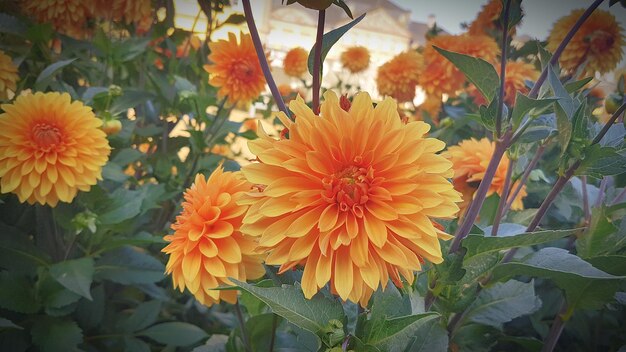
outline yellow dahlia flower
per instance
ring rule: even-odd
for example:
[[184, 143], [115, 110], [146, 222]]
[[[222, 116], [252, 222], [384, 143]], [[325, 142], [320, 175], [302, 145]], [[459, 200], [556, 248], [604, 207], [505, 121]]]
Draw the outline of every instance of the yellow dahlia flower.
[[[505, 96], [504, 100], [507, 105], [514, 106], [517, 92], [527, 95], [530, 90], [526, 84], [526, 81], [536, 81], [540, 75], [534, 65], [519, 61], [511, 61], [506, 64], [505, 89]], [[474, 97], [474, 100], [477, 105], [486, 105], [486, 100], [474, 85], [472, 85], [468, 90], [470, 95]], [[500, 75], [500, 66], [496, 64], [496, 70]]]
[[23, 13], [27, 16], [34, 19], [40, 23], [50, 23], [57, 32], [80, 39], [85, 38], [88, 32], [86, 27], [87, 21], [92, 15], [91, 7], [87, 1], [81, 0], [47, 0], [43, 1], [21, 0]]
[[353, 46], [348, 48], [341, 54], [340, 59], [343, 67], [352, 73], [357, 73], [361, 72], [365, 70], [369, 67], [370, 61], [370, 55], [369, 51], [366, 47], [360, 46]]
[[12, 59], [2, 51], [0, 49], [0, 100], [7, 100], [10, 95], [14, 94], [16, 87], [16, 83], [18, 79], [17, 68], [13, 63]]
[[415, 96], [415, 90], [418, 83], [419, 77], [423, 70], [424, 63], [422, 55], [414, 51], [408, 51], [397, 55], [389, 61], [378, 68], [377, 83], [378, 90], [381, 95], [387, 96], [391, 96], [399, 102], [403, 102], [412, 101]]
[[283, 68], [286, 75], [293, 77], [300, 77], [307, 72], [308, 68], [307, 64], [308, 56], [308, 52], [304, 49], [300, 47], [296, 47], [288, 51], [283, 61]]
[[469, 35], [438, 35], [428, 42], [424, 51], [424, 57], [425, 65], [424, 72], [420, 78], [419, 83], [429, 95], [439, 96], [446, 94], [453, 96], [464, 87], [466, 81], [463, 73], [456, 68], [453, 64], [435, 50], [434, 46], [450, 51], [456, 52], [480, 58], [491, 63], [495, 64], [497, 56], [500, 52], [497, 43], [490, 37], [482, 35], [475, 36]]
[[270, 251], [265, 263], [280, 266], [281, 273], [300, 265], [304, 267], [302, 287], [305, 297], [310, 298], [330, 281], [330, 290], [344, 299], [366, 305], [372, 293], [380, 286], [385, 289], [389, 278], [400, 287], [403, 279], [410, 283], [414, 281], [414, 271], [419, 270], [424, 259], [440, 264], [442, 256], [439, 240], [451, 237], [435, 228], [431, 218], [452, 218], [458, 210], [457, 204], [461, 199], [448, 180], [453, 174], [450, 162], [436, 153], [446, 146], [441, 140], [424, 137], [430, 126], [420, 121], [402, 124], [394, 99], [387, 98], [374, 108], [368, 93], [357, 93], [348, 111], [343, 110], [335, 93], [327, 90], [320, 116], [315, 115], [300, 97], [290, 103], [290, 109], [298, 116], [293, 123], [282, 113], [277, 114], [289, 130], [289, 139], [274, 140], [259, 129], [259, 139], [249, 142], [250, 149], [260, 161], [241, 168], [244, 176], [263, 191], [245, 199], [251, 206], [243, 221], [242, 233], [258, 236], [260, 249]]
[[229, 33], [229, 39], [208, 43], [212, 53], [207, 58], [214, 64], [208, 65], [204, 65], [204, 69], [208, 72], [210, 76], [209, 83], [218, 88], [218, 97], [228, 97], [228, 101], [232, 104], [236, 103], [240, 105], [249, 103], [260, 95], [265, 86], [265, 79], [258, 59], [256, 54], [252, 40], [249, 34], [240, 33], [240, 43], [237, 43], [237, 39], [234, 33]]
[[[622, 47], [624, 43], [622, 29], [613, 15], [604, 10], [596, 9], [576, 33], [566, 47], [559, 59], [562, 68], [570, 72], [575, 72], [579, 66], [584, 65], [583, 75], [593, 75], [596, 71], [603, 74], [612, 71], [622, 59]], [[563, 39], [585, 10], [579, 9], [573, 11], [568, 15], [558, 20], [554, 25], [548, 38], [547, 49], [554, 52]]]
[[[486, 137], [480, 140], [472, 139], [462, 141], [456, 146], [451, 146], [442, 154], [453, 163], [454, 174], [453, 183], [456, 189], [464, 195], [463, 203], [461, 208], [464, 209], [469, 203], [483, 178], [490, 160], [495, 149], [495, 143], [490, 141]], [[488, 191], [487, 196], [495, 193], [502, 196], [507, 172], [510, 162], [507, 156], [504, 155], [498, 167], [490, 187]], [[510, 207], [514, 210], [523, 210], [523, 199], [527, 194], [524, 185], [521, 190]], [[517, 182], [509, 188], [513, 189], [517, 187]]]
[[47, 204], [54, 207], [58, 201], [71, 202], [79, 190], [86, 191], [100, 179], [102, 168], [107, 162], [110, 149], [105, 133], [99, 128], [102, 124], [89, 107], [78, 101], [72, 102], [69, 93], [37, 93], [29, 95], [21, 95], [11, 104], [4, 104], [0, 107], [5, 111], [0, 116], [0, 193], [15, 193], [21, 202]]
[[184, 194], [183, 210], [172, 226], [174, 234], [163, 237], [169, 243], [162, 251], [168, 254], [169, 258], [166, 268], [166, 274], [172, 274], [173, 284], [182, 292], [186, 287], [200, 303], [209, 306], [222, 300], [234, 304], [237, 298], [237, 290], [215, 290], [218, 286], [233, 285], [229, 278], [234, 278], [241, 281], [258, 278], [264, 275], [265, 271], [262, 265], [262, 256], [254, 252], [256, 244], [252, 238], [241, 234], [240, 227], [248, 206], [235, 204], [237, 200], [246, 192], [250, 191], [252, 185], [245, 180], [239, 172], [224, 172], [220, 165], [206, 181], [202, 174], [197, 175], [193, 184]]

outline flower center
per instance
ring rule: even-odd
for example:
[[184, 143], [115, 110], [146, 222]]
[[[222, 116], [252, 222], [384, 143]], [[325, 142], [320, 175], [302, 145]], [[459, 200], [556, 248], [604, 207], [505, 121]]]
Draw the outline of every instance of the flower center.
[[361, 217], [363, 214], [363, 208], [369, 197], [369, 192], [373, 179], [373, 170], [370, 166], [369, 168], [354, 166], [349, 166], [341, 171], [323, 179], [322, 181], [324, 189], [322, 196], [327, 202], [338, 204], [340, 211], [352, 211], [356, 217]]
[[44, 149], [49, 149], [60, 144], [62, 140], [62, 135], [60, 130], [55, 126], [44, 123], [40, 123], [35, 125], [32, 132], [35, 143], [40, 147]]
[[614, 44], [614, 37], [609, 33], [602, 31], [598, 31], [593, 33], [590, 37], [590, 50], [595, 53], [602, 53], [606, 52], [612, 48]]
[[240, 80], [241, 81], [249, 81], [252, 76], [253, 76], [254, 72], [253, 68], [248, 65], [247, 63], [243, 62], [238, 62], [233, 65], [233, 76]]

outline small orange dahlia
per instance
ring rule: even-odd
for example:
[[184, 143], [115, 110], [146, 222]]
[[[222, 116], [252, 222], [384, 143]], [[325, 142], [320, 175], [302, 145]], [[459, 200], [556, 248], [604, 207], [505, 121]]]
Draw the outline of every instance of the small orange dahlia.
[[87, 36], [87, 21], [92, 15], [92, 11], [91, 6], [88, 1], [80, 0], [50, 0], [42, 1], [22, 0], [22, 9], [24, 14], [34, 19], [40, 23], [50, 23], [54, 29], [61, 33], [75, 38], [82, 39]]
[[265, 85], [265, 78], [255, 51], [251, 36], [247, 34], [240, 33], [240, 43], [237, 43], [237, 39], [234, 33], [229, 33], [229, 40], [221, 40], [209, 43], [211, 53], [207, 58], [214, 64], [208, 65], [204, 65], [204, 68], [210, 75], [209, 83], [218, 88], [218, 96], [222, 98], [227, 96], [229, 103], [234, 104], [245, 105], [258, 97], [264, 89]]
[[69, 93], [37, 93], [28, 95], [21, 95], [11, 104], [4, 104], [0, 107], [5, 111], [0, 117], [0, 193], [16, 193], [21, 202], [47, 204], [54, 207], [60, 201], [70, 203], [79, 191], [88, 191], [101, 177], [102, 168], [107, 162], [110, 149], [105, 133], [99, 128], [102, 124], [89, 107], [78, 101], [72, 102]]
[[418, 108], [418, 116], [420, 120], [423, 120], [423, 114], [425, 111], [433, 122], [438, 123], [439, 119], [439, 114], [442, 108], [442, 98], [439, 96], [431, 95], [427, 95], [424, 101]]
[[[603, 74], [612, 71], [622, 59], [622, 47], [624, 43], [623, 30], [613, 15], [604, 10], [596, 9], [571, 39], [559, 59], [562, 68], [570, 72], [576, 72], [579, 66], [584, 66], [583, 75], [593, 75], [596, 71]], [[584, 11], [582, 8], [574, 11], [558, 20], [554, 25], [548, 38], [547, 49], [554, 52], [563, 39]]]
[[370, 55], [369, 51], [366, 47], [360, 46], [353, 46], [348, 48], [341, 54], [340, 59], [343, 67], [352, 73], [357, 73], [361, 72], [365, 70], [369, 67], [370, 63]]
[[[456, 146], [451, 146], [442, 154], [453, 163], [454, 174], [453, 181], [455, 188], [464, 195], [462, 209], [469, 204], [475, 192], [483, 178], [490, 160], [495, 149], [495, 143], [490, 141], [486, 137], [480, 140], [472, 139], [462, 141]], [[507, 156], [504, 155], [498, 167], [490, 187], [488, 191], [487, 196], [495, 193], [501, 196], [504, 190], [504, 186], [507, 172], [510, 162]], [[523, 187], [513, 202], [511, 208], [514, 210], [523, 210], [523, 199], [527, 194], [524, 185]], [[517, 187], [517, 182], [509, 188], [513, 189]]]
[[[500, 19], [503, 8], [503, 4], [502, 0], [491, 0], [486, 4], [484, 5], [474, 21], [469, 25], [468, 32], [471, 35], [488, 35], [492, 36], [501, 34], [503, 29], [499, 21]], [[515, 35], [515, 28], [510, 29], [510, 35]]]
[[424, 61], [422, 55], [415, 51], [408, 51], [399, 54], [378, 68], [377, 81], [376, 80], [379, 93], [384, 96], [391, 96], [399, 102], [406, 102], [414, 100], [416, 87], [418, 83], [419, 78], [423, 71]]
[[117, 22], [123, 21], [127, 24], [135, 23], [138, 34], [146, 33], [151, 27], [153, 20], [152, 4], [151, 0], [97, 0], [92, 2], [93, 14], [99, 18]]
[[173, 285], [183, 291], [186, 287], [200, 303], [209, 306], [222, 300], [234, 304], [237, 298], [237, 290], [214, 290], [220, 286], [231, 285], [230, 277], [242, 281], [260, 278], [265, 272], [262, 262], [263, 257], [255, 252], [256, 243], [253, 239], [240, 233], [240, 227], [248, 206], [235, 203], [243, 194], [250, 191], [252, 185], [245, 180], [239, 172], [224, 172], [220, 165], [210, 176], [207, 181], [202, 174], [197, 175], [193, 184], [184, 194], [183, 210], [172, 226], [174, 233], [163, 238], [170, 243], [162, 250], [170, 256], [166, 266], [166, 273], [172, 275]]
[[451, 218], [457, 213], [460, 197], [447, 179], [453, 175], [450, 162], [436, 153], [446, 146], [441, 140], [424, 137], [430, 127], [422, 121], [402, 123], [394, 100], [388, 97], [374, 108], [368, 93], [360, 93], [355, 96], [348, 111], [343, 110], [335, 92], [327, 91], [318, 117], [300, 97], [290, 103], [290, 109], [298, 116], [293, 123], [282, 112], [277, 115], [289, 130], [289, 139], [275, 140], [259, 129], [259, 139], [249, 142], [250, 149], [260, 161], [242, 167], [242, 174], [263, 191], [246, 200], [251, 206], [243, 221], [242, 233], [258, 236], [260, 249], [270, 251], [265, 263], [279, 266], [282, 273], [299, 265], [305, 267], [301, 284], [305, 297], [310, 298], [330, 281], [330, 291], [365, 307], [371, 295], [380, 285], [384, 290], [390, 277], [400, 287], [403, 279], [410, 283], [414, 280], [414, 271], [419, 270], [424, 259], [440, 264], [442, 256], [439, 239], [449, 239], [449, 235], [434, 227], [432, 218]]
[[287, 52], [283, 61], [283, 67], [284, 71], [288, 76], [295, 77], [299, 78], [307, 72], [308, 68], [307, 64], [308, 56], [308, 52], [304, 49], [300, 47], [297, 47], [292, 49]]
[[[535, 81], [539, 78], [539, 73], [535, 67], [531, 64], [519, 61], [511, 61], [507, 63], [505, 71], [506, 72], [505, 81], [505, 96], [504, 100], [507, 105], [514, 106], [517, 92], [519, 92], [525, 95], [530, 91], [525, 81]], [[483, 105], [487, 104], [486, 100], [474, 85], [471, 85], [468, 90], [470, 95], [474, 98], [474, 102], [478, 105]], [[496, 70], [500, 75], [500, 66], [496, 64]]]
[[16, 83], [19, 77], [17, 67], [13, 63], [12, 59], [2, 51], [0, 49], [0, 100], [7, 100], [11, 95], [15, 93], [16, 87]]
[[473, 35], [439, 35], [434, 37], [428, 42], [424, 51], [424, 57], [425, 65], [424, 72], [420, 78], [419, 83], [428, 94], [438, 96], [445, 94], [453, 96], [464, 87], [466, 81], [463, 73], [456, 68], [453, 64], [433, 48], [434, 46], [447, 50], [480, 58], [495, 65], [497, 56], [500, 51], [498, 46], [493, 38], [483, 35], [471, 36]]

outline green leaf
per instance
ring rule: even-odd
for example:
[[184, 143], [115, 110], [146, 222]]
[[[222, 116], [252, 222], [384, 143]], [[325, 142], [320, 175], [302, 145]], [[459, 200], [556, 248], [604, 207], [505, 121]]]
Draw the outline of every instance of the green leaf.
[[495, 327], [502, 330], [502, 325], [518, 317], [530, 314], [539, 309], [541, 305], [541, 301], [535, 295], [534, 286], [534, 282], [525, 283], [513, 280], [503, 283], [498, 283], [481, 291], [474, 302], [465, 313], [464, 320]]
[[75, 58], [74, 59], [62, 60], [54, 63], [45, 68], [39, 75], [36, 80], [35, 85], [35, 89], [41, 91], [45, 90], [45, 88], [49, 85], [52, 78], [57, 73], [63, 68], [69, 65], [78, 59]]
[[0, 317], [0, 328], [6, 328], [23, 329], [23, 328], [17, 325], [10, 320], [5, 318]]
[[134, 337], [128, 336], [124, 338], [124, 352], [150, 352], [151, 350], [150, 345], [142, 340]]
[[64, 352], [77, 350], [78, 344], [82, 342], [82, 331], [74, 321], [47, 317], [43, 316], [35, 320], [31, 332], [32, 340], [35, 345], [38, 346], [40, 351], [45, 352]]
[[105, 312], [106, 305], [104, 287], [103, 285], [94, 285], [91, 291], [92, 299], [91, 301], [84, 298], [79, 300], [76, 310], [76, 319], [80, 326], [87, 330], [100, 326]]
[[513, 122], [514, 129], [516, 129], [521, 123], [523, 119], [529, 112], [531, 116], [536, 116], [540, 114], [547, 108], [551, 106], [557, 99], [533, 99], [528, 97], [524, 95], [517, 91], [516, 102], [513, 108], [511, 117]]
[[6, 33], [16, 35], [22, 37], [26, 36], [27, 27], [24, 23], [17, 18], [0, 12], [0, 33]]
[[161, 302], [157, 300], [151, 300], [153, 301], [144, 302], [138, 305], [133, 313], [127, 318], [120, 322], [119, 327], [122, 330], [126, 332], [133, 332], [144, 329], [156, 322], [161, 309]]
[[609, 219], [606, 214], [606, 208], [602, 207], [593, 207], [592, 212], [591, 221], [586, 231], [576, 240], [576, 247], [577, 255], [585, 259], [591, 257], [613, 253], [620, 250], [626, 243], [626, 234], [619, 234], [618, 229]]
[[566, 91], [571, 94], [581, 89], [586, 86], [589, 82], [593, 80], [593, 77], [588, 77], [583, 79], [567, 83], [565, 86]]
[[344, 0], [333, 0], [333, 3], [343, 9], [346, 14], [352, 19], [354, 18], [352, 13], [349, 7], [345, 2]]
[[194, 344], [203, 339], [208, 337], [207, 333], [199, 327], [188, 323], [180, 322], [168, 322], [155, 325], [138, 333], [139, 335], [148, 337], [162, 344], [174, 346], [188, 346]]
[[[330, 31], [324, 34], [322, 39], [321, 58], [321, 63], [323, 63], [328, 53], [334, 44], [349, 30], [357, 24], [364, 18], [366, 14], [365, 13], [348, 23], [340, 27]], [[311, 75], [313, 75], [315, 45], [314, 45], [309, 54], [308, 59], [308, 68]]]
[[62, 285], [71, 291], [80, 295], [90, 300], [92, 300], [90, 289], [91, 284], [93, 280], [94, 268], [94, 263], [93, 258], [88, 257], [78, 259], [65, 261], [54, 264], [50, 267], [50, 275]]
[[241, 24], [245, 22], [245, 16], [241, 14], [237, 13], [233, 13], [223, 22], [220, 24], [228, 24], [237, 25]]
[[46, 266], [50, 261], [49, 256], [35, 245], [25, 234], [20, 233], [17, 229], [4, 224], [0, 222], [0, 230], [3, 234], [0, 237], [0, 267], [15, 271], [24, 272], [33, 271], [38, 266]]
[[479, 107], [480, 119], [485, 128], [493, 132], [495, 129], [497, 110], [497, 98], [491, 101], [488, 106], [482, 105]]
[[559, 99], [557, 104], [561, 106], [566, 115], [568, 120], [571, 120], [575, 111], [577, 106], [573, 99], [569, 94], [557, 76], [552, 67], [550, 67], [548, 71], [548, 80], [551, 88], [555, 96]]
[[109, 197], [110, 201], [105, 208], [100, 211], [99, 212], [98, 220], [100, 224], [106, 225], [117, 224], [125, 220], [130, 219], [138, 215], [141, 211], [141, 206], [143, 201], [142, 192], [137, 190], [128, 190], [121, 188], [117, 188]]
[[599, 256], [587, 259], [587, 261], [597, 268], [610, 274], [615, 275], [622, 276], [626, 276], [626, 256], [622, 255], [607, 255], [605, 256]]
[[493, 271], [494, 280], [501, 280], [518, 275], [547, 278], [553, 280], [555, 284], [564, 290], [568, 305], [573, 309], [583, 308], [596, 309], [602, 307], [615, 293], [624, 277], [611, 275], [596, 268], [586, 261], [559, 248], [547, 247], [529, 255], [521, 262], [512, 262], [499, 265]]
[[561, 152], [561, 156], [565, 154], [569, 145], [572, 133], [572, 124], [567, 114], [560, 104], [556, 103], [554, 104], [555, 109], [557, 128], [558, 133], [557, 136]]
[[36, 294], [33, 283], [27, 278], [23, 276], [19, 276], [14, 273], [6, 271], [0, 272], [0, 307], [12, 311], [20, 313], [31, 314], [36, 313], [41, 307], [40, 303]]
[[581, 229], [571, 229], [567, 230], [549, 230], [526, 233], [511, 236], [501, 237], [470, 235], [463, 241], [463, 245], [467, 250], [465, 258], [470, 258], [477, 255], [486, 253], [495, 252], [512, 248], [530, 246], [549, 242], [563, 238], [574, 233]]
[[575, 171], [575, 175], [589, 175], [597, 178], [601, 178], [604, 176], [616, 175], [626, 172], [626, 149], [623, 149], [618, 152], [616, 148], [608, 147], [601, 147], [598, 143], [589, 147], [585, 151], [585, 156], [580, 165]]
[[410, 346], [415, 346], [416, 350], [421, 349], [420, 343], [430, 338], [430, 334], [437, 336], [438, 343], [441, 347], [445, 346], [445, 348], [436, 350], [443, 351], [447, 350], [447, 338], [443, 339], [440, 332], [435, 326], [439, 326], [439, 314], [435, 313], [426, 313], [377, 321], [369, 321], [365, 323], [364, 331], [362, 339], [364, 343], [371, 345], [382, 351], [405, 351]]
[[228, 341], [228, 335], [213, 334], [203, 345], [194, 348], [191, 352], [227, 352], [226, 345]]
[[386, 320], [384, 319], [399, 317], [409, 315], [411, 314], [411, 305], [407, 296], [402, 296], [394, 284], [389, 283], [384, 291], [379, 289], [373, 293], [371, 300], [371, 306], [370, 308], [371, 312], [370, 319], [374, 320], [379, 319]]
[[130, 177], [124, 173], [122, 167], [117, 164], [109, 162], [102, 168], [102, 177], [106, 180], [115, 181], [113, 182], [122, 183], [124, 182]]
[[299, 287], [288, 285], [284, 285], [281, 287], [274, 287], [264, 288], [233, 280], [234, 283], [244, 290], [250, 293], [267, 304], [275, 314], [279, 315], [300, 328], [310, 331], [319, 336], [325, 341], [325, 331], [328, 327], [331, 320], [335, 320], [343, 322], [345, 318], [342, 306], [338, 300], [325, 297], [319, 293], [310, 299], [305, 299], [304, 295]]
[[165, 267], [161, 262], [143, 251], [137, 248], [127, 246], [108, 252], [101, 257], [96, 263], [96, 272], [95, 277], [100, 280], [104, 279], [125, 285], [134, 284], [145, 284], [160, 281], [164, 278], [164, 273]]
[[455, 65], [460, 71], [464, 73], [468, 80], [476, 86], [486, 99], [490, 102], [494, 99], [497, 90], [499, 86], [499, 77], [493, 65], [482, 59], [454, 52], [449, 51], [433, 46], [435, 49]]

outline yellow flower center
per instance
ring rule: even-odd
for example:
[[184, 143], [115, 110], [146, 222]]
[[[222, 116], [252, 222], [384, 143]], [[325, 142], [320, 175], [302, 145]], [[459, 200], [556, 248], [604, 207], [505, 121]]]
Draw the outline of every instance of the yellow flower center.
[[341, 171], [323, 179], [324, 191], [322, 195], [323, 199], [330, 203], [335, 203], [339, 205], [339, 210], [344, 212], [348, 211], [352, 211], [354, 215], [360, 218], [363, 216], [363, 208], [369, 198], [370, 188], [374, 180], [373, 171], [372, 167], [350, 166]]
[[55, 126], [49, 124], [43, 123], [39, 123], [34, 126], [33, 131], [33, 139], [36, 144], [42, 149], [48, 150], [60, 144], [62, 140], [62, 134], [60, 130]]

